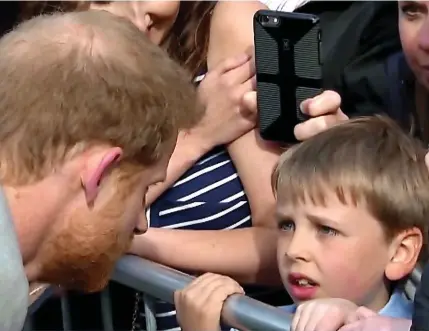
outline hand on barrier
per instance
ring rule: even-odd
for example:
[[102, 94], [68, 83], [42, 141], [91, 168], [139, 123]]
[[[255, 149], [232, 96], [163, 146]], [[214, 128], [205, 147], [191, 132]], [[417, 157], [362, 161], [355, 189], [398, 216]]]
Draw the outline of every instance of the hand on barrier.
[[331, 91], [324, 91], [323, 93], [313, 98], [305, 100], [301, 104], [301, 109], [303, 113], [312, 117], [311, 119], [297, 125], [294, 130], [295, 138], [301, 141], [305, 140], [321, 132], [326, 130], [334, 125], [342, 122], [348, 120], [348, 116], [343, 113], [340, 107], [341, 103], [341, 98], [338, 93]]
[[350, 315], [346, 325], [339, 329], [338, 331], [403, 331], [409, 331], [411, 326], [411, 320], [389, 317], [381, 316], [376, 313], [365, 307], [359, 307], [354, 314]]
[[205, 108], [205, 113], [199, 124], [192, 131], [197, 134], [212, 147], [218, 145], [230, 143], [254, 128], [256, 124], [256, 109], [249, 108], [242, 106], [242, 98], [246, 93], [255, 89], [255, 69], [253, 60], [250, 55], [243, 54], [234, 58], [227, 59], [221, 62], [214, 68], [208, 72], [198, 88], [199, 97]]
[[245, 294], [242, 288], [237, 282], [230, 278], [225, 276], [215, 274], [207, 273], [195, 279], [195, 280], [183, 290], [174, 292], [174, 301], [176, 309], [176, 315], [180, 326], [183, 331], [215, 331], [220, 330], [220, 323], [223, 304], [230, 295], [237, 294]]
[[354, 314], [358, 308], [358, 306], [348, 300], [342, 299], [329, 298], [327, 299], [317, 299], [306, 302], [299, 305], [293, 319], [292, 324], [291, 331], [336, 331], [346, 323], [350, 315]]

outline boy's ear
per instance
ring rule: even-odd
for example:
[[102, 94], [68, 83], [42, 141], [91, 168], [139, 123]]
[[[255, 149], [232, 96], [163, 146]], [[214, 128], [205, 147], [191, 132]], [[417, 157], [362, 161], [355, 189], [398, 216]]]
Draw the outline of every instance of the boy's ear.
[[391, 281], [398, 281], [410, 274], [415, 267], [417, 263], [423, 243], [423, 236], [421, 230], [416, 227], [403, 231], [396, 235], [391, 244], [391, 255], [390, 260], [385, 270], [385, 277]]

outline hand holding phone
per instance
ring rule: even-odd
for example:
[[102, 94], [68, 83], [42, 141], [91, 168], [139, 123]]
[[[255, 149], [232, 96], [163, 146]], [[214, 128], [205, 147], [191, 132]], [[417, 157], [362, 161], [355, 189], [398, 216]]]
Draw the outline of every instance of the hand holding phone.
[[301, 111], [300, 106], [304, 100], [314, 97], [322, 92], [321, 32], [319, 18], [314, 15], [298, 13], [287, 13], [265, 10], [260, 10], [254, 16], [255, 59], [257, 87], [257, 99], [260, 133], [263, 139], [291, 143], [296, 142], [294, 131], [295, 126], [310, 118]]

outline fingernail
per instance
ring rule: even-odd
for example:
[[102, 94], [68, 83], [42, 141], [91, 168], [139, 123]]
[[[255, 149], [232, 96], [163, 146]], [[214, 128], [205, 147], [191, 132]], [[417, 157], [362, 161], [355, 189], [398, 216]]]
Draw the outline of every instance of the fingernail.
[[316, 97], [312, 99], [311, 102], [311, 106], [314, 107], [318, 107], [321, 102], [323, 102], [323, 99], [319, 98], [320, 97]]

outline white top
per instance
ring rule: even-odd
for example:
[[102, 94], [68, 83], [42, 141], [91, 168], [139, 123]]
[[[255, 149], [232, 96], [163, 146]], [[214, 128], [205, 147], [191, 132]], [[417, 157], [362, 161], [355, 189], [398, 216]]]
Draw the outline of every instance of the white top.
[[291, 12], [304, 5], [311, 0], [260, 0], [260, 2], [266, 5], [270, 10], [274, 10], [286, 12]]

